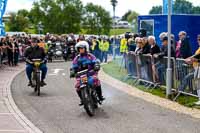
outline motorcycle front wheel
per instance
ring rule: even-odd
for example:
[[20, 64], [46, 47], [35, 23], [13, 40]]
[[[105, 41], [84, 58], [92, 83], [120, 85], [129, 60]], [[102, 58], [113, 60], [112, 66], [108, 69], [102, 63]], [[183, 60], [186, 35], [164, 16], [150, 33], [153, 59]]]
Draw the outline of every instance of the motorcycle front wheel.
[[37, 72], [36, 75], [36, 85], [37, 95], [40, 96], [40, 88], [41, 84], [40, 77], [40, 72]]
[[82, 89], [81, 92], [83, 102], [84, 106], [84, 108], [89, 116], [91, 117], [95, 115], [95, 109], [94, 102], [92, 97], [91, 88], [86, 87]]

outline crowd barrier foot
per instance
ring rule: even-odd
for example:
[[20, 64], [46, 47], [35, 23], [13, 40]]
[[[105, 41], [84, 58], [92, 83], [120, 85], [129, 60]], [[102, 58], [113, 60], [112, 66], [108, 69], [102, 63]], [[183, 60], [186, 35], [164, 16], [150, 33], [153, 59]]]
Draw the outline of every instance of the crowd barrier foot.
[[172, 100], [175, 101], [176, 101], [181, 94], [181, 92], [178, 92], [178, 93], [174, 99]]

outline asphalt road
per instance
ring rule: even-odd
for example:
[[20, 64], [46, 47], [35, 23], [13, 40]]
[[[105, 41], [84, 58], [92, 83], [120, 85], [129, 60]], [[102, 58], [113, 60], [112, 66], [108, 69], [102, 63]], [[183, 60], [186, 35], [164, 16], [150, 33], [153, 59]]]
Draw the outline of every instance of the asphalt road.
[[200, 120], [192, 118], [189, 116], [183, 115], [147, 102], [129, 95], [116, 89], [111, 87], [108, 85], [103, 83], [103, 92], [106, 100], [102, 107], [98, 109], [97, 113], [95, 117], [91, 118], [86, 114], [83, 108], [78, 106], [79, 100], [75, 92], [74, 85], [74, 80], [69, 79], [69, 63], [53, 63], [49, 65], [49, 73], [46, 81], [49, 85], [43, 88], [40, 98], [33, 93], [33, 89], [27, 87], [27, 81], [24, 73], [20, 74], [14, 81], [12, 85], [12, 93], [15, 101], [17, 105], [27, 118], [33, 122], [38, 128], [46, 133], [200, 133]]

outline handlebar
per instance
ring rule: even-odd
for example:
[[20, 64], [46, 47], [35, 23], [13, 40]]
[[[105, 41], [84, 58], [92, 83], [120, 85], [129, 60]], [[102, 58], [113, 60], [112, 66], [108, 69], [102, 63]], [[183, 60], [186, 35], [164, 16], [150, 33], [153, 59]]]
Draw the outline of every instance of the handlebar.
[[39, 61], [43, 61], [40, 59], [32, 59], [33, 62]]
[[88, 71], [88, 69], [84, 69], [86, 70], [83, 70], [79, 72], [77, 72], [77, 74], [78, 76], [84, 74], [86, 74]]

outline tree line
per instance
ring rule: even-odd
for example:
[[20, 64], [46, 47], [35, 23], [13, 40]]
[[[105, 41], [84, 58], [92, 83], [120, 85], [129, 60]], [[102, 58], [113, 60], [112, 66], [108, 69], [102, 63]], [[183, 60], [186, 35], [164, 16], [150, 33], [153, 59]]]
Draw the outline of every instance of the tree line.
[[[175, 0], [175, 2], [173, 4], [173, 14], [200, 14], [200, 6], [195, 6], [190, 2], [186, 0]], [[152, 8], [149, 12], [149, 14], [162, 14], [162, 6], [160, 5], [161, 6], [156, 6], [152, 7]]]
[[83, 6], [83, 3], [79, 0], [41, 0], [38, 2], [34, 2], [31, 10], [29, 11], [24, 9], [19, 11], [15, 13], [10, 13], [10, 19], [6, 24], [7, 30], [12, 31], [23, 31], [27, 32], [38, 33], [40, 29], [42, 33], [50, 32], [51, 33], [57, 34], [76, 33], [99, 34], [109, 34], [110, 30], [112, 26], [112, 20], [111, 16], [108, 11], [107, 11], [102, 7], [98, 5], [92, 4], [94, 3], [89, 3], [85, 6]]

